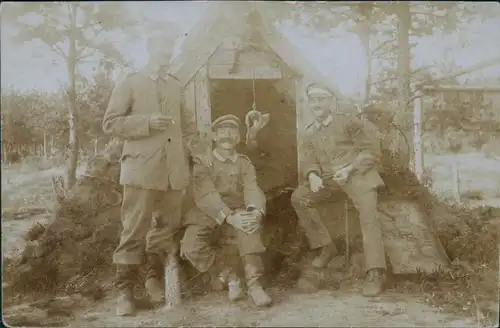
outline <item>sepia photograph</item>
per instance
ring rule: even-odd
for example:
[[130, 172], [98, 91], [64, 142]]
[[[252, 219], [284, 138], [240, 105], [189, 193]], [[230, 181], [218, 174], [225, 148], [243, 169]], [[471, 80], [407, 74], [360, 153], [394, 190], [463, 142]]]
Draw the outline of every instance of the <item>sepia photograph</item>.
[[14, 327], [498, 327], [500, 291], [500, 4], [496, 2], [372, 1], [107, 1], [15, 2], [1, 3], [2, 324]]

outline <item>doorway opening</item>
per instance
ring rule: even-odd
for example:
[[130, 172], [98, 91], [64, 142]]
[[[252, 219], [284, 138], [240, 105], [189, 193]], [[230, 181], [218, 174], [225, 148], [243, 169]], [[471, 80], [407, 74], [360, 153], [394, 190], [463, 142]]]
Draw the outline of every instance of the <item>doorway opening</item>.
[[[255, 81], [255, 100], [257, 109], [263, 113], [270, 113], [270, 122], [258, 133], [258, 141], [259, 147], [255, 150], [246, 149], [245, 142], [246, 126], [242, 132], [242, 141], [238, 147], [238, 152], [247, 155], [251, 160], [256, 169], [259, 186], [267, 194], [275, 190], [282, 190], [287, 187], [295, 188], [297, 184], [297, 132], [295, 104], [286, 99], [285, 95], [280, 93], [274, 85], [281, 80], [261, 79]], [[236, 116], [244, 123], [246, 114], [252, 108], [253, 100], [253, 81], [245, 79], [211, 79], [210, 84], [210, 99], [212, 120], [226, 114], [232, 114]]]

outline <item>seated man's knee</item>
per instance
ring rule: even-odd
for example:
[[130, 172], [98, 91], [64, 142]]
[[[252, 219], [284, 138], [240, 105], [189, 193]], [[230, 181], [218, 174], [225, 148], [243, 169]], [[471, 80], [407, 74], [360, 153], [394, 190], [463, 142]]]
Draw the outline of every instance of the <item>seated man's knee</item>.
[[293, 191], [291, 195], [291, 202], [293, 206], [303, 206], [308, 204], [309, 203], [308, 198], [307, 196], [309, 191], [307, 187], [302, 185], [301, 185]]
[[253, 254], [260, 253], [264, 253], [266, 250], [265, 246], [262, 240], [262, 231], [260, 228], [258, 231], [248, 234], [242, 232], [238, 234], [238, 243], [240, 255]]
[[210, 242], [210, 236], [211, 232], [209, 228], [192, 225], [189, 225], [186, 229], [183, 238], [182, 237], [180, 248], [181, 256], [190, 261], [199, 271], [204, 272], [208, 270], [213, 264], [215, 257], [215, 253]]

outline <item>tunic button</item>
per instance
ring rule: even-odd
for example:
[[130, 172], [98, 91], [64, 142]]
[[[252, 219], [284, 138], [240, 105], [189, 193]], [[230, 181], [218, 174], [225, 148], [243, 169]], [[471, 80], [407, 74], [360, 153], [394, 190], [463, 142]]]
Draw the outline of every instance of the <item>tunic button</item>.
[[168, 138], [167, 141], [170, 142], [171, 142], [171, 138]]

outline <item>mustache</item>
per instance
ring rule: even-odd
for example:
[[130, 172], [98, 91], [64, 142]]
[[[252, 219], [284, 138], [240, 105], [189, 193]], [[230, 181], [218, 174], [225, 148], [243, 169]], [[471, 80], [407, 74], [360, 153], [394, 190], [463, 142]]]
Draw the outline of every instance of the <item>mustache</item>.
[[235, 138], [225, 137], [224, 138], [220, 138], [219, 141], [220, 142], [234, 142], [235, 140]]

